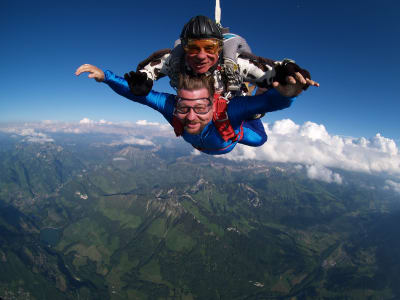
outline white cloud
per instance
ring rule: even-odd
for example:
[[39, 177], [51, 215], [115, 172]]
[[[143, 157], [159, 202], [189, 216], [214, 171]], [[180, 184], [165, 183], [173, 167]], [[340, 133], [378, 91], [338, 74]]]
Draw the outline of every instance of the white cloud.
[[393, 155], [397, 155], [398, 153], [398, 149], [394, 140], [389, 139], [381, 136], [379, 132], [376, 136], [369, 140], [369, 141], [364, 138], [360, 139], [360, 145], [361, 143], [363, 147], [370, 147], [382, 152], [388, 153]]
[[386, 184], [384, 188], [387, 189], [391, 189], [399, 193], [400, 193], [400, 183], [398, 182], [397, 182], [390, 180], [386, 180]]
[[161, 123], [153, 122], [149, 122], [146, 120], [139, 120], [135, 123], [138, 125], [145, 126], [159, 126], [160, 124]]
[[68, 128], [64, 129], [64, 131], [65, 133], [69, 133], [80, 134], [85, 132], [79, 128]]
[[198, 149], [193, 149], [193, 150], [190, 154], [194, 156], [197, 156], [201, 154], [201, 151], [197, 150]]
[[262, 147], [251, 147], [238, 145], [235, 150], [223, 157], [235, 160], [248, 159], [268, 160], [274, 162], [285, 162], [298, 163], [306, 165], [318, 165], [328, 168], [338, 168], [346, 170], [366, 172], [387, 172], [391, 174], [400, 174], [400, 156], [395, 142], [378, 134], [370, 139], [345, 137], [329, 134], [323, 125], [311, 122], [307, 122], [302, 125], [295, 124], [292, 120], [286, 119], [270, 124], [264, 124], [268, 136], [268, 140]]
[[98, 123], [98, 124], [103, 125], [112, 125], [113, 123], [109, 121], [107, 121], [103, 119], [101, 119]]
[[96, 122], [88, 118], [84, 118], [78, 122], [81, 124], [87, 125], [91, 124], [93, 124]]
[[43, 137], [27, 137], [25, 140], [25, 141], [35, 143], [41, 143], [41, 144], [49, 142], [53, 142], [55, 141], [51, 138]]
[[122, 143], [125, 144], [137, 145], [148, 146], [154, 146], [154, 143], [151, 141], [146, 139], [142, 139], [133, 137], [128, 137], [124, 139]]
[[80, 119], [79, 124], [84, 125], [112, 125], [113, 123], [109, 121], [107, 121], [103, 119], [99, 120], [100, 121], [95, 121], [85, 117], [81, 121]]
[[27, 142], [40, 143], [54, 142], [54, 140], [46, 135], [46, 134], [40, 132], [36, 132], [35, 129], [31, 128], [23, 128], [21, 129], [15, 129], [14, 132], [18, 135], [25, 137], [24, 140], [25, 141]]
[[152, 124], [149, 126], [138, 125], [131, 122], [125, 122], [115, 123], [107, 121], [103, 119], [99, 121], [95, 121], [88, 118], [84, 118], [77, 122], [70, 122], [46, 121], [27, 123], [23, 123], [5, 124], [0, 127], [0, 131], [13, 134], [21, 134], [29, 135], [29, 130], [34, 130], [47, 133], [54, 133], [58, 132], [78, 134], [95, 133], [113, 134], [128, 137], [132, 136], [143, 135], [150, 140], [154, 137], [166, 137], [170, 138], [175, 137], [172, 127], [167, 123], [163, 124], [153, 123], [142, 120], [141, 124]]
[[307, 175], [309, 178], [331, 183], [333, 182], [338, 184], [342, 184], [342, 179], [340, 175], [331, 171], [323, 166], [319, 165], [310, 165], [308, 166], [307, 167]]
[[[239, 145], [230, 153], [222, 157], [235, 160], [248, 159], [266, 160], [273, 162], [287, 162], [305, 166], [321, 166], [328, 169], [333, 168], [355, 171], [368, 172], [386, 172], [400, 178], [400, 154], [395, 141], [384, 137], [379, 133], [371, 138], [356, 138], [333, 135], [329, 134], [324, 125], [306, 121], [303, 125], [295, 124], [292, 120], [286, 119], [270, 124], [264, 124], [269, 139], [262, 147], [252, 147]], [[95, 132], [119, 135], [124, 143], [131, 144], [153, 146], [154, 137], [165, 137], [172, 138], [171, 143], [176, 142], [171, 125], [150, 122], [143, 120], [133, 123], [111, 123], [104, 120], [96, 121], [85, 118], [78, 123], [70, 123], [51, 121], [21, 124], [0, 128], [1, 131], [26, 137], [26, 141], [37, 142], [52, 142], [52, 138], [46, 135], [54, 132], [81, 133], [88, 133]], [[331, 182], [341, 181], [332, 173], [330, 178]], [[143, 134], [146, 138], [136, 138]], [[194, 150], [192, 154], [198, 153]], [[98, 124], [102, 126], [93, 126]]]
[[137, 120], [135, 124], [142, 127], [153, 127], [153, 128], [157, 127], [157, 129], [161, 131], [168, 132], [168, 131], [172, 132], [173, 130], [170, 124], [161, 124], [157, 122], [150, 122], [146, 120]]
[[27, 129], [23, 129], [19, 131], [21, 132], [17, 133], [21, 136], [26, 136], [37, 135], [37, 134], [34, 129], [30, 128], [25, 128]]

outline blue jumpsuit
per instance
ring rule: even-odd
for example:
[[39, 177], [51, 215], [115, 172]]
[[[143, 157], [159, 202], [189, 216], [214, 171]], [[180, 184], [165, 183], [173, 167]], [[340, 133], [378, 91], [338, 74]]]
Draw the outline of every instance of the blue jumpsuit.
[[[224, 142], [212, 121], [205, 126], [201, 133], [197, 134], [190, 134], [184, 131], [182, 135], [183, 139], [194, 147], [205, 153], [213, 155], [224, 154], [230, 152], [239, 143], [255, 147], [260, 146], [266, 142], [267, 138], [264, 128], [260, 119], [248, 121], [256, 114], [270, 112], [283, 109], [290, 106], [295, 97], [290, 98], [280, 95], [274, 88], [263, 94], [255, 96], [246, 96], [236, 97], [230, 100], [227, 111], [231, 125], [237, 135], [243, 129], [243, 139], [234, 142], [230, 140]], [[172, 125], [175, 99], [175, 95], [171, 94], [152, 91], [146, 96], [136, 96], [131, 93], [128, 84], [124, 78], [117, 76], [109, 70], [104, 72], [105, 76], [104, 82], [112, 88], [117, 93], [131, 100], [148, 106], [160, 112], [168, 122]]]

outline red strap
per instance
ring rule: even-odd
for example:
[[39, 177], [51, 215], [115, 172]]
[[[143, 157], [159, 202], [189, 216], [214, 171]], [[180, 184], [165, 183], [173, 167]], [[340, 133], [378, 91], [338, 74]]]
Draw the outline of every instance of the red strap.
[[233, 142], [238, 139], [238, 135], [234, 131], [230, 123], [229, 118], [227, 113], [228, 101], [219, 94], [215, 93], [214, 96], [213, 111], [214, 109], [213, 118], [213, 122], [221, 136], [224, 141], [232, 140]]
[[181, 121], [174, 115], [172, 121], [172, 126], [177, 137], [181, 136], [183, 133], [184, 127]]

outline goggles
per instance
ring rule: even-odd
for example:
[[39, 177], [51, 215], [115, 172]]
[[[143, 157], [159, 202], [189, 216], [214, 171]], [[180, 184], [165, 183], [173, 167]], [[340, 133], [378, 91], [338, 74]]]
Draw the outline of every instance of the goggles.
[[220, 40], [216, 39], [188, 39], [187, 43], [186, 44], [183, 48], [187, 54], [196, 54], [200, 53], [202, 49], [207, 53], [210, 54], [218, 54], [221, 49], [222, 43]]
[[[175, 113], [182, 114], [188, 114], [192, 108], [196, 114], [202, 115], [206, 114], [211, 110], [212, 106], [212, 102], [210, 98], [203, 98], [189, 99], [176, 96], [176, 98]], [[209, 104], [199, 104], [195, 106], [185, 106], [180, 104], [179, 102], [183, 100], [191, 101], [200, 100], [207, 100]]]

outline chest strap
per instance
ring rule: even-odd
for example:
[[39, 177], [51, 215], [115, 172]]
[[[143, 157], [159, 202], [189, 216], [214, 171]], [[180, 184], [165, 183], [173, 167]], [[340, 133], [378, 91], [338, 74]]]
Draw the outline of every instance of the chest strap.
[[231, 140], [233, 143], [239, 139], [239, 134], [236, 134], [231, 125], [227, 111], [229, 100], [216, 93], [214, 94], [213, 111], [213, 121], [214, 125], [218, 131], [223, 140], [226, 141]]
[[173, 124], [171, 124], [174, 130], [176, 137], [178, 137], [182, 135], [184, 130], [184, 127], [180, 120], [174, 114], [173, 116], [172, 123]]

